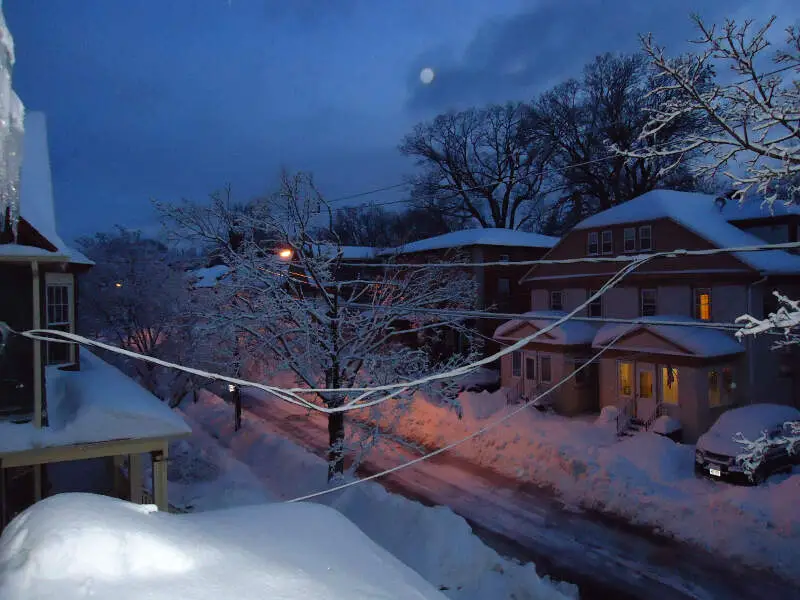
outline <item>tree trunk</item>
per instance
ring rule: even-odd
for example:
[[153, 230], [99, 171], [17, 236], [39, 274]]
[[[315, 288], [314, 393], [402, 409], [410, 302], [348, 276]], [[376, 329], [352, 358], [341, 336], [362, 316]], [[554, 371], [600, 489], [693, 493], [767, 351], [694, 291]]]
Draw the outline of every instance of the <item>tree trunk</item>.
[[[329, 414], [328, 427], [329, 433], [328, 482], [344, 473], [344, 447], [345, 437], [344, 414], [343, 412]], [[334, 292], [330, 309], [328, 315], [330, 320], [329, 325], [333, 352], [331, 368], [326, 375], [327, 387], [334, 388], [339, 388], [341, 383], [339, 359], [338, 355], [339, 347], [339, 290], [338, 285]], [[332, 408], [341, 406], [343, 400], [339, 392], [329, 393], [327, 405]]]
[[329, 437], [328, 472], [328, 481], [332, 480], [338, 476], [344, 474], [344, 440], [345, 436], [344, 417], [344, 413], [334, 413], [329, 415], [328, 425]]

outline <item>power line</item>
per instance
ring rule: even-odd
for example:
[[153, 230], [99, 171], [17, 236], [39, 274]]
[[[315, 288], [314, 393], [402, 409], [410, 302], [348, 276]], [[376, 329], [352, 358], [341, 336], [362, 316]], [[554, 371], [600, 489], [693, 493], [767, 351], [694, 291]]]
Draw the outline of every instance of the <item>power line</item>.
[[483, 434], [493, 428], [509, 420], [547, 396], [573, 378], [581, 371], [597, 360], [621, 338], [623, 333], [613, 339], [587, 361], [577, 367], [570, 373], [543, 393], [498, 419], [494, 420], [475, 431], [462, 438], [433, 451], [380, 472], [364, 478], [358, 479], [323, 490], [291, 499], [286, 502], [290, 503], [310, 500], [324, 495], [338, 491], [388, 475], [422, 462], [452, 449]]
[[[459, 262], [454, 261], [446, 262], [409, 263], [377, 262], [373, 263], [341, 262], [340, 265], [364, 268], [458, 268], [557, 265], [585, 263], [616, 263], [635, 262], [643, 257], [666, 258], [675, 258], [679, 256], [702, 256], [726, 253], [739, 253], [800, 248], [800, 242], [783, 242], [785, 243], [764, 244], [734, 247], [726, 247], [697, 250], [679, 249], [657, 252], [649, 254], [636, 254], [605, 256], [594, 256], [560, 259], [541, 259], [517, 261]], [[598, 272], [598, 276], [605, 275]]]

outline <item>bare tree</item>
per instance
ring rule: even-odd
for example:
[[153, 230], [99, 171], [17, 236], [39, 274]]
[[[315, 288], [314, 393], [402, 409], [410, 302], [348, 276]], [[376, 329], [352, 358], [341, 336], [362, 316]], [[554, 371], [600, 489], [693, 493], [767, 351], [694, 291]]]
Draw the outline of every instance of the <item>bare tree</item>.
[[[113, 340], [121, 346], [146, 355], [169, 360], [184, 360], [195, 346], [193, 342], [193, 329], [187, 316], [189, 312], [189, 298], [187, 284], [182, 266], [162, 243], [143, 237], [140, 232], [121, 229], [113, 233], [101, 233], [79, 241], [83, 251], [97, 263], [81, 281], [81, 329], [91, 335]], [[188, 390], [189, 378], [181, 372], [164, 369], [151, 363], [120, 358], [115, 355], [110, 359], [118, 362], [134, 375], [146, 389], [172, 406], [177, 405]]]
[[543, 198], [544, 171], [550, 157], [546, 147], [521, 133], [527, 109], [521, 104], [510, 103], [440, 115], [430, 122], [418, 124], [400, 145], [400, 152], [415, 159], [422, 172], [413, 179], [413, 196], [419, 205], [435, 207], [448, 217], [481, 226], [514, 229], [529, 228], [537, 217]]
[[[695, 42], [703, 48], [699, 53], [676, 59], [667, 58], [662, 47], [657, 46], [650, 35], [642, 37], [643, 48], [657, 72], [659, 85], [650, 92], [654, 102], [647, 122], [640, 133], [640, 140], [655, 139], [658, 145], [623, 153], [628, 156], [671, 160], [670, 168], [679, 169], [688, 157], [700, 152], [703, 158], [692, 163], [698, 176], [713, 176], [722, 172], [734, 183], [736, 199], [743, 200], [750, 191], [756, 191], [770, 203], [779, 200], [789, 203], [800, 199], [800, 80], [800, 34], [795, 26], [787, 28], [784, 47], [767, 56], [770, 45], [767, 36], [775, 21], [774, 15], [760, 28], [749, 20], [739, 25], [734, 20], [726, 20], [722, 27], [708, 26], [697, 17], [693, 17], [701, 35]], [[677, 120], [697, 116], [705, 125], [700, 129], [683, 131], [678, 136], [664, 137], [663, 132], [672, 128]], [[702, 73], [716, 68], [728, 68], [732, 78], [717, 78], [708, 86]]]
[[[338, 208], [334, 214], [333, 228], [334, 240], [338, 239], [342, 245], [365, 246], [380, 248], [388, 248], [397, 247], [409, 242], [450, 232], [450, 224], [444, 214], [435, 207], [418, 206], [402, 211], [389, 211], [376, 204]], [[320, 234], [323, 238], [330, 232], [324, 227]]]
[[[237, 344], [252, 358], [292, 372], [300, 384], [312, 388], [342, 388], [363, 387], [414, 379], [417, 373], [448, 369], [472, 358], [457, 356], [436, 364], [423, 347], [411, 342], [421, 333], [442, 328], [465, 329], [459, 321], [438, 319], [423, 311], [430, 308], [466, 308], [476, 298], [474, 281], [464, 273], [444, 274], [421, 265], [419, 269], [399, 270], [388, 266], [373, 278], [361, 278], [356, 271], [343, 263], [343, 249], [332, 230], [333, 214], [307, 174], [284, 175], [280, 193], [254, 209], [238, 224], [243, 242], [237, 250], [229, 246], [224, 259], [231, 271], [219, 284], [215, 294], [207, 295], [202, 320], [210, 327], [235, 336]], [[225, 214], [213, 214], [226, 206], [219, 198], [208, 206], [186, 205], [161, 208], [174, 223], [178, 232], [192, 232], [211, 241], [222, 239], [217, 229], [202, 224], [227, 219]], [[343, 472], [345, 453], [345, 413], [329, 413], [329, 479]], [[311, 394], [322, 406], [340, 409], [354, 397], [346, 392], [320, 392]], [[413, 390], [404, 388], [394, 396], [397, 404], [409, 401]], [[316, 236], [324, 224], [328, 232], [325, 242]]]
[[[644, 54], [620, 55], [604, 54], [585, 67], [583, 79], [567, 81], [544, 93], [532, 102], [525, 128], [527, 136], [547, 143], [553, 151], [551, 186], [564, 192], [553, 208], [556, 213], [550, 218], [568, 228], [587, 216], [629, 200], [659, 186], [685, 189], [693, 186], [693, 179], [685, 168], [677, 167], [668, 171], [663, 168], [671, 162], [657, 155], [633, 158], [628, 155], [614, 155], [612, 147], [630, 149], [653, 145], [653, 138], [640, 138], [640, 133], [647, 120], [647, 111], [653, 101], [647, 94], [655, 85]], [[669, 130], [664, 131], [662, 137], [668, 139], [696, 126], [689, 117], [674, 121]]]

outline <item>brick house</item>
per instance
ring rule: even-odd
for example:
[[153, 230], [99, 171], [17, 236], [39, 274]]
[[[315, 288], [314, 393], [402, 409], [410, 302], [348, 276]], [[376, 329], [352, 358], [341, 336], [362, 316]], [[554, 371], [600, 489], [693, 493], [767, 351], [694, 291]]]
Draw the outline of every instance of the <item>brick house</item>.
[[[729, 331], [694, 326], [699, 322], [731, 323], [744, 312], [759, 318], [774, 309], [773, 288], [796, 298], [800, 292], [800, 257], [782, 250], [656, 259], [644, 264], [580, 314], [599, 321], [566, 323], [512, 356], [503, 357], [501, 372], [502, 382], [517, 399], [547, 388], [621, 333], [622, 337], [592, 368], [556, 392], [550, 400], [556, 409], [567, 414], [596, 411], [606, 406], [615, 406], [647, 427], [660, 415], [669, 415], [681, 423], [685, 439], [695, 441], [727, 407], [762, 401], [800, 405], [800, 371], [797, 350], [770, 351], [771, 340], [768, 335], [738, 343]], [[755, 233], [773, 232], [771, 242], [790, 241], [797, 234], [795, 215], [790, 209], [775, 218], [767, 211], [742, 210], [714, 196], [663, 190], [656, 190], [583, 220], [545, 256], [553, 259], [612, 256], [678, 249], [694, 250], [758, 245], [766, 242]], [[529, 291], [529, 318], [501, 325], [494, 334], [499, 341], [515, 341], [580, 305], [621, 267], [619, 263], [585, 262], [571, 264], [533, 266], [521, 279]], [[642, 319], [641, 324], [623, 325], [602, 321], [603, 319]]]

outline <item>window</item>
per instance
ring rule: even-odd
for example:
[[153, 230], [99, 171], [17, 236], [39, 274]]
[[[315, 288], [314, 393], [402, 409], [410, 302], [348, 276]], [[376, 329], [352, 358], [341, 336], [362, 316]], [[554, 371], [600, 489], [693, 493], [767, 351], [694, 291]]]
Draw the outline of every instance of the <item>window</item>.
[[696, 319], [707, 321], [711, 321], [711, 289], [706, 288], [695, 289], [695, 304], [694, 315]]
[[501, 255], [499, 261], [505, 263], [509, 262], [510, 260], [510, 256], [506, 254], [502, 254], [504, 255]]
[[602, 232], [602, 254], [606, 255], [613, 253], [613, 238], [611, 230], [607, 230]]
[[506, 278], [499, 278], [498, 281], [498, 296], [502, 298], [507, 298], [510, 294], [510, 279]]
[[634, 252], [636, 249], [636, 232], [635, 228], [624, 228], [624, 252]]
[[512, 377], [520, 377], [522, 368], [522, 355], [520, 351], [516, 351], [512, 353]]
[[644, 225], [639, 227], [639, 249], [642, 251], [650, 251], [653, 249], [652, 236], [652, 229], [651, 225]]
[[679, 376], [679, 369], [672, 367], [666, 366], [661, 368], [661, 376], [662, 402], [667, 404], [678, 405]]
[[[71, 274], [53, 273], [46, 273], [45, 278], [46, 286], [45, 303], [46, 328], [66, 332], [74, 332], [73, 282]], [[75, 358], [74, 344], [46, 343], [46, 358], [47, 364], [61, 364], [74, 362]]]
[[656, 289], [642, 289], [640, 292], [640, 308], [641, 316], [655, 316], [657, 311], [656, 300]]
[[563, 291], [551, 291], [550, 296], [550, 309], [553, 310], [559, 311], [563, 310]]
[[721, 369], [713, 369], [708, 372], [708, 400], [710, 408], [729, 404], [733, 398], [733, 392], [736, 387], [733, 377], [733, 370], [727, 366]]
[[633, 393], [633, 363], [629, 362], [618, 362], [618, 387], [620, 395], [630, 397]]
[[[602, 318], [602, 295], [596, 299], [590, 302], [588, 306], [588, 316], [595, 318]], [[597, 293], [600, 290], [589, 290], [589, 297]]]
[[525, 376], [527, 380], [531, 381], [535, 381], [536, 377], [536, 362], [535, 357], [525, 357]]
[[598, 234], [597, 231], [588, 233], [588, 242], [587, 246], [589, 255], [597, 255], [599, 251]]
[[546, 355], [540, 355], [540, 380], [544, 383], [548, 383], [552, 381], [551, 361], [551, 357]]

